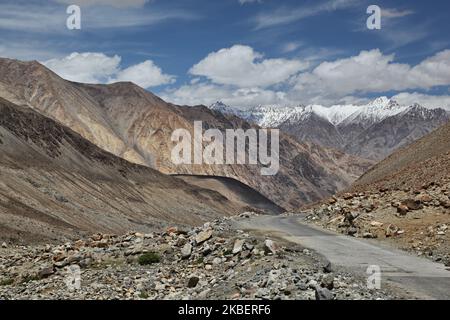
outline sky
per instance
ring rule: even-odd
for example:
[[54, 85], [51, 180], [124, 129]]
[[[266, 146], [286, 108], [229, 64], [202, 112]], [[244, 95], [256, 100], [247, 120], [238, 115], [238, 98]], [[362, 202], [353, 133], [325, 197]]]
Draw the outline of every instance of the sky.
[[[425, 1], [421, 0], [229, 0], [29, 0], [2, 0], [0, 4], [0, 57], [28, 60], [37, 60], [64, 78], [73, 81], [92, 83], [108, 83], [120, 81], [132, 81], [168, 101], [183, 105], [211, 104], [218, 101], [237, 107], [247, 107], [257, 105], [280, 105], [321, 104], [326, 106], [347, 103], [364, 103], [379, 96], [392, 97], [402, 104], [420, 103], [426, 106], [450, 107], [450, 2], [446, 0]], [[381, 8], [381, 29], [370, 30], [367, 26], [367, 8], [374, 4]], [[68, 6], [79, 5], [81, 16], [81, 29], [68, 30], [66, 21], [72, 15], [67, 13]]]

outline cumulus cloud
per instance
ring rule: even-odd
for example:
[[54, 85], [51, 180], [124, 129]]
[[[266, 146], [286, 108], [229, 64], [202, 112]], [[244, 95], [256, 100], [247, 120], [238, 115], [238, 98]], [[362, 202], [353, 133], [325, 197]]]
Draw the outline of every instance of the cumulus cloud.
[[[415, 65], [395, 62], [395, 55], [385, 55], [378, 49], [362, 51], [357, 55], [332, 61], [325, 61], [308, 71], [304, 71], [305, 63], [297, 60], [275, 59], [264, 59], [262, 55], [254, 51], [251, 47], [238, 45], [217, 51], [212, 53], [191, 68], [190, 73], [196, 76], [190, 83], [164, 92], [164, 98], [178, 104], [210, 104], [218, 100], [233, 105], [243, 107], [260, 104], [280, 104], [284, 105], [313, 104], [331, 105], [338, 103], [365, 102], [368, 95], [396, 92], [425, 91], [438, 87], [450, 86], [450, 50], [441, 51]], [[447, 97], [402, 93], [395, 96], [402, 102], [408, 103], [417, 102], [426, 105], [446, 105]]]
[[112, 82], [123, 81], [131, 81], [137, 84], [142, 87], [146, 88], [153, 87], [165, 84], [170, 84], [175, 82], [175, 77], [171, 75], [164, 74], [160, 68], [154, 64], [154, 62], [150, 60], [141, 63], [122, 70], [117, 73], [116, 78], [113, 79]]
[[131, 66], [125, 69], [121, 69], [121, 57], [117, 55], [113, 56], [108, 56], [102, 53], [93, 53], [89, 52], [83, 53], [75, 53], [60, 59], [52, 59], [42, 63], [63, 78], [71, 81], [87, 83], [108, 83], [120, 81], [130, 81], [145, 88], [153, 87], [161, 85], [173, 83], [176, 77], [170, 75], [164, 74], [161, 69], [150, 60]]
[[429, 89], [436, 86], [450, 85], [450, 50], [442, 51], [414, 66], [394, 62], [395, 55], [384, 55], [379, 49], [368, 51], [362, 51], [359, 55], [348, 58], [336, 60], [332, 62], [323, 62], [310, 72], [300, 74], [295, 80], [294, 90], [301, 92], [309, 96], [342, 96], [346, 95], [418, 89]]
[[193, 83], [195, 84], [184, 85], [179, 88], [167, 91], [162, 96], [162, 98], [172, 103], [184, 105], [210, 105], [217, 101], [221, 101], [229, 105], [243, 107], [248, 107], [263, 104], [263, 105], [272, 104], [291, 104], [291, 101], [286, 100], [286, 93], [281, 91], [276, 91], [258, 88], [233, 88], [229, 86], [224, 86], [208, 83]]
[[396, 95], [392, 98], [402, 105], [412, 105], [410, 104], [418, 103], [423, 106], [429, 108], [442, 108], [450, 111], [450, 95], [443, 95], [439, 96], [435, 95], [430, 95], [414, 92], [412, 93], [404, 92]]
[[231, 85], [239, 87], [266, 87], [288, 80], [291, 76], [296, 74], [307, 67], [306, 63], [298, 60], [276, 59], [264, 59], [262, 54], [255, 52], [250, 46], [236, 45], [235, 46], [217, 51], [210, 54], [197, 64], [193, 66], [189, 72], [193, 75], [206, 77], [216, 84]]
[[78, 53], [76, 52], [60, 59], [52, 59], [44, 62], [43, 64], [63, 78], [71, 81], [89, 83], [104, 83], [108, 81], [108, 79], [119, 71], [119, 66], [122, 58], [116, 55], [111, 57], [101, 53], [93, 53], [89, 52], [83, 53]]

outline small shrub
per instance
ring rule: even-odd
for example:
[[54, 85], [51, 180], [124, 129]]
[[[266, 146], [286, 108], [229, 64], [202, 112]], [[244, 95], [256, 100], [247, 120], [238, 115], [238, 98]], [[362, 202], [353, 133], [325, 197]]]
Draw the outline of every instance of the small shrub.
[[0, 280], [0, 286], [5, 286], [12, 285], [14, 282], [15, 281], [11, 278], [7, 278]]
[[145, 291], [143, 291], [139, 294], [139, 298], [144, 299], [148, 299], [149, 297], [148, 293]]
[[199, 257], [197, 260], [197, 264], [202, 264], [204, 262], [204, 258], [203, 257]]
[[33, 282], [31, 281], [36, 281], [40, 280], [39, 276], [35, 275], [28, 275], [24, 277], [21, 282], [24, 283]]
[[148, 265], [158, 263], [161, 261], [160, 255], [154, 252], [150, 252], [142, 255], [138, 258], [138, 263], [141, 265]]

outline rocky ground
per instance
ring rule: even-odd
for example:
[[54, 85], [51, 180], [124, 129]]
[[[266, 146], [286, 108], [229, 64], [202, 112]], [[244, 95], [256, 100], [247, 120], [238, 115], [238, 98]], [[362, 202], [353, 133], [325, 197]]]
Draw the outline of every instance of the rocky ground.
[[429, 183], [417, 188], [401, 187], [349, 193], [344, 194], [330, 198], [326, 202], [308, 209], [307, 220], [332, 230], [356, 237], [369, 238], [376, 238], [393, 244], [405, 250], [414, 252], [420, 256], [425, 256], [435, 261], [450, 265], [450, 180], [446, 179], [437, 183]]
[[368, 290], [365, 279], [348, 273], [343, 270], [336, 270], [322, 261], [316, 254], [298, 246], [255, 234], [249, 234], [231, 227], [233, 219], [246, 219], [254, 214], [246, 213], [234, 218], [224, 218], [190, 230], [183, 230], [173, 227], [159, 233], [148, 234], [130, 233], [122, 236], [96, 234], [87, 239], [60, 245], [18, 246], [3, 244], [0, 249], [0, 299], [197, 299], [391, 299], [401, 297], [388, 287], [378, 290]]

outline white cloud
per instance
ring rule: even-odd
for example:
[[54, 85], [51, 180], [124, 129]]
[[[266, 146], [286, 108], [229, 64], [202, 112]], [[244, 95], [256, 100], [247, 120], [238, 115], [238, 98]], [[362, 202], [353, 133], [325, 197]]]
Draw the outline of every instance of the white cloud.
[[307, 64], [298, 60], [276, 59], [264, 59], [262, 55], [254, 51], [251, 47], [240, 45], [235, 46], [217, 51], [210, 54], [197, 64], [193, 66], [189, 72], [193, 75], [206, 77], [217, 84], [232, 85], [240, 87], [267, 87], [287, 80], [293, 75], [306, 68]]
[[115, 78], [110, 82], [125, 81], [131, 81], [140, 86], [144, 88], [154, 87], [165, 84], [171, 84], [175, 82], [175, 77], [170, 75], [164, 74], [160, 68], [154, 64], [152, 60], [148, 60], [141, 63], [130, 67], [118, 72]]
[[286, 100], [286, 93], [281, 91], [275, 91], [258, 88], [246, 88], [236, 89], [229, 86], [224, 86], [207, 83], [196, 83], [179, 87], [181, 88], [166, 91], [161, 97], [165, 100], [176, 104], [185, 105], [197, 105], [201, 104], [206, 105], [210, 105], [217, 101], [221, 101], [229, 105], [243, 107], [248, 107], [263, 104], [279, 104], [288, 105], [294, 102]]
[[55, 2], [70, 5], [74, 5], [72, 4], [83, 6], [93, 6], [98, 5], [105, 6], [107, 5], [117, 7], [141, 7], [145, 5], [145, 4], [149, 2], [149, 0], [125, 0], [127, 1], [121, 0], [55, 0]]
[[[450, 86], [450, 50], [442, 51], [415, 65], [395, 62], [395, 55], [385, 55], [378, 49], [362, 51], [356, 56], [323, 62], [307, 72], [302, 70], [303, 63], [295, 60], [275, 59], [264, 60], [261, 54], [254, 52], [253, 48], [242, 46], [235, 46], [211, 54], [193, 67], [190, 72], [196, 76], [190, 83], [178, 88], [173, 88], [164, 92], [164, 99], [179, 104], [210, 104], [219, 100], [231, 105], [245, 107], [260, 104], [279, 104], [283, 105], [314, 104], [330, 105], [340, 103], [356, 103], [365, 102], [368, 94], [384, 94], [389, 91], [404, 92], [415, 90], [427, 90], [442, 86]], [[445, 105], [447, 96], [432, 96], [402, 93], [398, 95], [397, 100], [422, 103], [426, 105]]]
[[414, 92], [412, 93], [404, 92], [396, 95], [392, 98], [402, 105], [410, 105], [415, 103], [419, 103], [419, 104], [428, 108], [442, 108], [450, 111], [450, 95], [444, 95], [438, 96], [434, 95], [430, 95]]
[[429, 58], [414, 66], [394, 62], [394, 55], [384, 55], [379, 49], [368, 51], [362, 51], [359, 55], [348, 58], [336, 60], [332, 62], [323, 62], [310, 72], [300, 74], [295, 81], [295, 91], [309, 97], [319, 96], [324, 97], [339, 97], [347, 95], [418, 89], [429, 89], [436, 86], [450, 85], [450, 50], [443, 51]]
[[109, 78], [119, 72], [119, 66], [121, 62], [121, 57], [117, 56], [117, 55], [110, 57], [102, 53], [75, 53], [60, 59], [52, 59], [45, 62], [43, 64], [63, 78], [71, 81], [89, 83], [103, 83], [107, 82]]
[[120, 65], [121, 61], [121, 57], [117, 56], [108, 56], [102, 53], [93, 53], [89, 52], [85, 53], [73, 53], [66, 57], [59, 59], [52, 59], [42, 63], [63, 78], [71, 81], [87, 83], [107, 83], [119, 81], [130, 81], [142, 87], [147, 88], [172, 83], [175, 81], [175, 77], [163, 73], [161, 69], [150, 60], [131, 66], [125, 69], [121, 69]]

